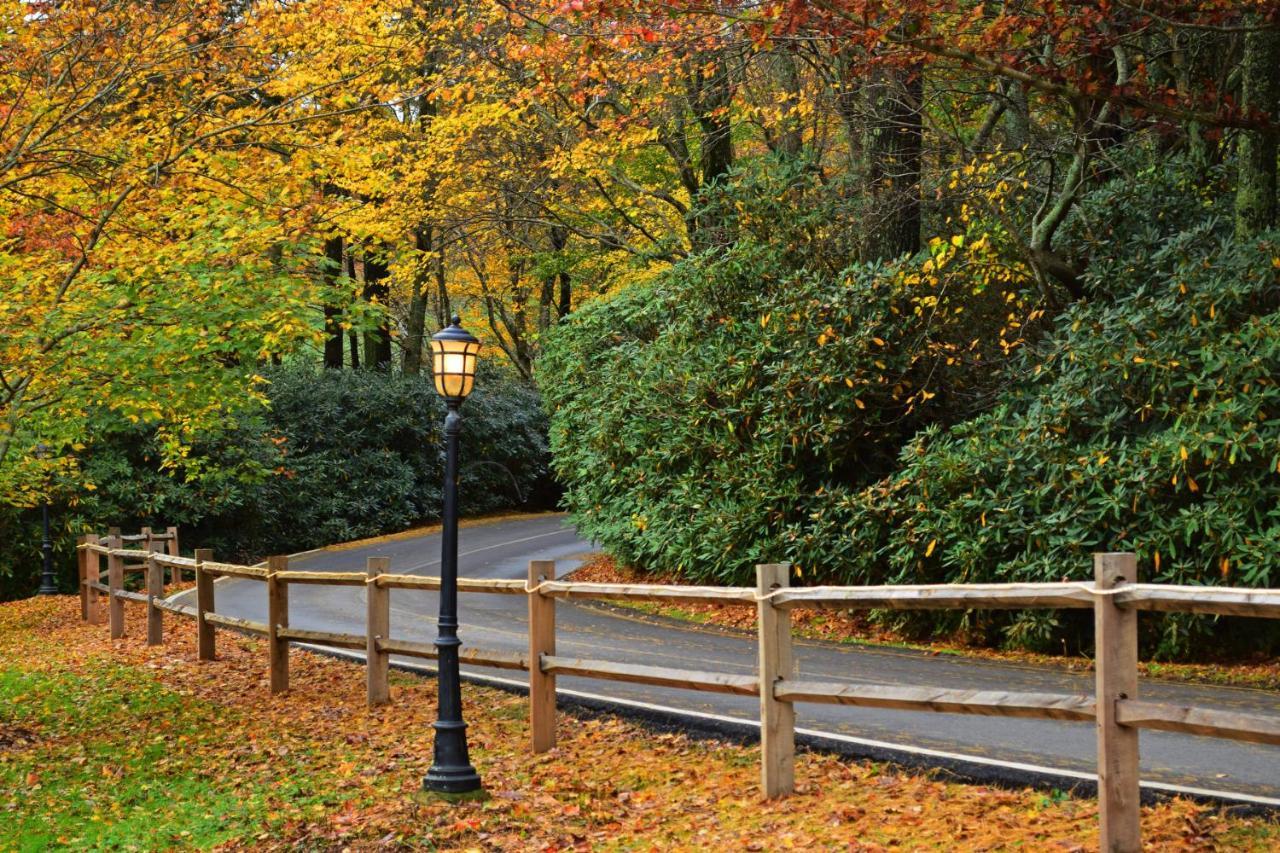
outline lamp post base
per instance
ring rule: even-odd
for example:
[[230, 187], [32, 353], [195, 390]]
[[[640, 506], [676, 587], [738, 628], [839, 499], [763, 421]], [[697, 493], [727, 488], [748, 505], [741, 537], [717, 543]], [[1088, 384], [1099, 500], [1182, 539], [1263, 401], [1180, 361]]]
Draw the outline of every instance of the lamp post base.
[[482, 790], [482, 782], [474, 768], [469, 765], [458, 767], [443, 767], [433, 766], [428, 772], [422, 783], [423, 790], [434, 793], [459, 794], [474, 792]]
[[[449, 715], [454, 719], [438, 720], [432, 725], [436, 732], [434, 747], [434, 761], [423, 781], [423, 790], [435, 793], [460, 794], [482, 790], [482, 781], [470, 762], [465, 733], [466, 725], [461, 719], [461, 711]], [[456, 691], [458, 681], [454, 680], [451, 688], [445, 686], [441, 692], [447, 695]], [[446, 644], [442, 658], [449, 658], [449, 648]]]

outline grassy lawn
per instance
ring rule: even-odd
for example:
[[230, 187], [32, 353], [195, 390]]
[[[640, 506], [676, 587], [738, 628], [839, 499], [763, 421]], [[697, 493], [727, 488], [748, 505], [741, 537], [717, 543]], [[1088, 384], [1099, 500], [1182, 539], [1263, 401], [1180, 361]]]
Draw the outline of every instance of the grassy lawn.
[[[541, 757], [528, 754], [524, 698], [494, 690], [465, 687], [472, 756], [491, 796], [482, 801], [451, 804], [419, 794], [420, 781], [430, 764], [434, 684], [397, 675], [390, 707], [365, 710], [363, 670], [331, 659], [294, 652], [291, 693], [273, 699], [267, 689], [264, 647], [257, 641], [221, 632], [218, 662], [197, 664], [191, 622], [170, 620], [165, 647], [145, 648], [141, 621], [131, 622], [126, 639], [110, 642], [105, 628], [80, 625], [75, 600], [55, 597], [0, 605], [0, 827], [0, 849], [338, 849], [832, 849], [1091, 849], [1097, 832], [1094, 802], [1034, 791], [1009, 791], [945, 782], [881, 765], [802, 753], [797, 762], [798, 794], [772, 803], [758, 796], [756, 749], [662, 733], [610, 717], [565, 717], [558, 749]], [[1175, 800], [1144, 811], [1145, 840], [1157, 849], [1274, 849], [1280, 845], [1280, 827], [1264, 820], [1234, 817]]]

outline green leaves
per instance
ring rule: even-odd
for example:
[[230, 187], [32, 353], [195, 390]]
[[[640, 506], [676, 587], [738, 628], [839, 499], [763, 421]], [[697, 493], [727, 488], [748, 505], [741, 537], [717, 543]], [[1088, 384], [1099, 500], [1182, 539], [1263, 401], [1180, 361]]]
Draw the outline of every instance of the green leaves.
[[[748, 584], [754, 562], [789, 560], [801, 567], [807, 582], [866, 583], [1050, 581], [1091, 578], [1090, 551], [1130, 549], [1139, 553], [1144, 578], [1157, 582], [1274, 585], [1280, 581], [1280, 383], [1280, 234], [1238, 246], [1216, 210], [1176, 167], [1111, 184], [1089, 198], [1067, 228], [1074, 256], [1093, 255], [1084, 299], [1069, 306], [1010, 357], [990, 342], [1007, 320], [1005, 287], [960, 287], [986, 256], [938, 265], [939, 253], [894, 266], [853, 266], [832, 277], [805, 264], [805, 240], [776, 215], [766, 236], [748, 227], [732, 249], [692, 258], [655, 282], [582, 309], [549, 338], [539, 374], [552, 414], [552, 450], [569, 506], [586, 530], [623, 561], [700, 580]], [[965, 627], [979, 637], [1057, 649], [1089, 634], [1070, 614], [979, 614], [918, 619], [916, 628]], [[1166, 654], [1183, 650], [1208, 622], [1152, 618], [1153, 642]], [[971, 237], [942, 248], [968, 251], [982, 241]]]
[[[1003, 580], [1039, 581], [1090, 577], [1089, 552], [1096, 550], [1133, 550], [1139, 554], [1143, 579], [1163, 583], [1273, 585], [1279, 580], [1280, 482], [1273, 449], [1280, 440], [1280, 301], [1274, 257], [1280, 256], [1280, 234], [1246, 245], [1234, 244], [1222, 222], [1204, 214], [1170, 227], [1171, 214], [1146, 196], [1142, 208], [1114, 207], [1133, 187], [1100, 192], [1082, 210], [1082, 220], [1105, 206], [1110, 221], [1104, 251], [1086, 279], [1092, 298], [1067, 309], [1050, 334], [1016, 364], [1010, 374], [1019, 378], [991, 412], [945, 432], [925, 432], [903, 453], [903, 469], [894, 477], [884, 549], [892, 581]], [[1209, 623], [1175, 620], [1160, 623], [1159, 652], [1180, 653]], [[1031, 616], [1018, 616], [1008, 629], [1010, 640], [1050, 642], [1062, 632], [1032, 628]], [[1186, 200], [1167, 185], [1173, 175], [1149, 184], [1146, 193], [1165, 196], [1175, 209]], [[941, 543], [931, 560], [920, 555], [925, 544], [935, 539]]]
[[[894, 265], [861, 264], [831, 274], [825, 268], [847, 239], [840, 229], [822, 226], [838, 213], [795, 188], [812, 177], [782, 172], [745, 175], [719, 191], [740, 235], [732, 247], [694, 257], [650, 283], [583, 307], [548, 336], [537, 374], [552, 415], [551, 441], [557, 475], [566, 486], [566, 501], [587, 532], [620, 557], [648, 568], [680, 571], [695, 580], [749, 583], [756, 562], [789, 560], [818, 577], [875, 578], [862, 533], [832, 528], [844, 515], [838, 506], [895, 469], [900, 448], [926, 424], [958, 422], [995, 377], [983, 360], [1003, 357], [994, 339], [970, 348], [974, 324], [1006, 316], [1005, 289], [993, 286], [979, 295], [957, 285], [950, 268], [929, 257], [931, 274], [921, 278], [922, 259]], [[915, 310], [927, 298], [931, 310]]]
[[[102, 429], [80, 454], [81, 470], [55, 481], [53, 517], [58, 577], [73, 577], [73, 537], [86, 527], [101, 529], [108, 523], [132, 529], [145, 525], [180, 525], [184, 547], [209, 546], [225, 559], [295, 551], [388, 532], [439, 518], [443, 474], [440, 429], [445, 412], [428, 376], [410, 377], [373, 371], [322, 371], [301, 366], [262, 369], [269, 407], [247, 402], [226, 411], [218, 424], [188, 438], [189, 452], [171, 463], [163, 429], [98, 412]], [[470, 514], [546, 506], [554, 500], [547, 478], [546, 420], [534, 389], [486, 369], [464, 408], [464, 461], [460, 492], [462, 512]], [[0, 509], [0, 599], [31, 594], [39, 571], [40, 510]]]

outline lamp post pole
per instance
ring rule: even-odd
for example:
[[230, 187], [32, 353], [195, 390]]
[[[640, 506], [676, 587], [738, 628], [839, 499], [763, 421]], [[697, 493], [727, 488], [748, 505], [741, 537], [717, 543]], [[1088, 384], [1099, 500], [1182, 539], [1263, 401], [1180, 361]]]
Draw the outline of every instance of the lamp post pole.
[[[423, 788], [431, 792], [456, 794], [474, 792], [482, 788], [481, 779], [469, 760], [465, 723], [463, 719], [459, 662], [457, 582], [459, 436], [461, 425], [460, 407], [464, 395], [471, 387], [458, 385], [458, 391], [444, 396], [448, 410], [444, 423], [445, 461], [442, 525], [441, 585], [439, 595], [438, 635], [435, 641], [438, 657], [438, 707], [435, 731], [433, 764], [423, 781]], [[437, 385], [441, 388], [441, 373], [437, 370]], [[455, 319], [453, 328], [460, 330]]]
[[[58, 591], [54, 574], [52, 555], [53, 547], [50, 531], [50, 504], [48, 494], [49, 481], [46, 477], [46, 485], [45, 494], [42, 501], [42, 516], [43, 538], [41, 547], [42, 553], [42, 571], [41, 584], [38, 591], [38, 595], [56, 595]], [[42, 443], [36, 446], [36, 456], [43, 461], [49, 457], [49, 449]]]
[[42, 554], [43, 558], [42, 579], [38, 594], [43, 595], [55, 595], [58, 591], [53, 571], [52, 553], [53, 549], [50, 532], [50, 505], [47, 495], [42, 503], [43, 529]]

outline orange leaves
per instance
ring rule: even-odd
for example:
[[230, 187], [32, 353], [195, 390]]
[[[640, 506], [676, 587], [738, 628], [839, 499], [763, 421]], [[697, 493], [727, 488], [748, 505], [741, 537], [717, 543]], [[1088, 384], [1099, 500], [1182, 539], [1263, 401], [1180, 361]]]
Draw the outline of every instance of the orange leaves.
[[[28, 434], [72, 442], [87, 434], [91, 407], [114, 407], [130, 422], [167, 420], [173, 435], [187, 434], [224, 407], [255, 398], [224, 365], [288, 351], [313, 338], [309, 317], [314, 303], [308, 278], [297, 274], [310, 178], [284, 155], [301, 144], [321, 114], [314, 99], [303, 107], [288, 77], [297, 65], [272, 67], [266, 44], [289, 34], [276, 26], [290, 12], [256, 7], [232, 21], [216, 3], [186, 2], [161, 5], [127, 2], [59, 7], [57, 14], [19, 16], [7, 32], [0, 90], [9, 92], [0, 176], [0, 217], [7, 239], [0, 240], [0, 374], [7, 390], [0, 394], [0, 421], [21, 425], [21, 436], [0, 429], [0, 494], [16, 495], [32, 472], [14, 464], [9, 441], [27, 442]], [[269, 90], [279, 96], [275, 101], [247, 94]], [[312, 94], [334, 80], [311, 80]]]
[[[469, 685], [464, 692], [473, 760], [485, 778], [488, 800], [451, 803], [420, 795], [420, 781], [431, 762], [434, 681], [397, 676], [391, 705], [367, 711], [360, 668], [312, 654], [294, 654], [291, 693], [268, 698], [263, 680], [265, 657], [261, 642], [229, 634], [220, 639], [219, 661], [196, 665], [191, 622], [170, 623], [164, 647], [146, 648], [134, 608], [125, 641], [110, 642], [104, 629], [79, 624], [77, 600], [59, 596], [0, 605], [0, 649], [12, 667], [72, 673], [91, 695], [108, 662], [125, 676], [180, 698], [144, 722], [164, 743], [165, 782], [177, 801], [138, 799], [127, 813], [106, 809], [83, 817], [80, 826], [125, 821], [162, 825], [182, 847], [214, 817], [211, 803], [229, 792], [242, 803], [243, 818], [222, 823], [221, 849], [400, 848], [562, 850], [603, 846], [726, 849], [912, 849], [926, 847], [1071, 849], [1094, 843], [1097, 814], [1092, 800], [952, 783], [877, 765], [810, 753], [797, 758], [797, 793], [783, 800], [763, 801], [758, 792], [757, 748], [660, 733], [612, 716], [565, 717], [556, 750], [536, 757], [526, 752], [525, 698]], [[1160, 849], [1210, 849], [1271, 832], [1263, 823], [1223, 817], [1183, 800], [1145, 810], [1145, 839]], [[99, 730], [95, 748], [138, 745], [138, 726]], [[8, 740], [0, 762], [43, 755], [39, 740]], [[132, 782], [115, 758], [93, 773], [114, 791]], [[199, 775], [200, 804], [188, 800], [187, 775]], [[28, 787], [50, 785], [43, 772], [24, 772]], [[87, 802], [72, 788], [56, 792], [63, 803]], [[30, 792], [17, 807], [41, 808]]]

